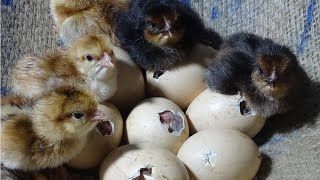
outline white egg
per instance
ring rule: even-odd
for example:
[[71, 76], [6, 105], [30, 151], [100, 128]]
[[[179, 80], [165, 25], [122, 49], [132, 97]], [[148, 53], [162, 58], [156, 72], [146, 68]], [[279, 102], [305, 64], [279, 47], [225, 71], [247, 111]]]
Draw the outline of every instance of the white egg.
[[143, 179], [148, 180], [189, 180], [188, 172], [182, 162], [173, 154], [167, 150], [163, 149], [146, 148], [142, 148], [135, 145], [126, 145], [118, 148], [109, 154], [103, 162], [101, 166], [99, 175], [101, 180], [128, 180], [126, 179], [135, 180], [139, 180]]
[[117, 61], [117, 66], [119, 70], [118, 75], [119, 73], [118, 82], [118, 89], [116, 93], [110, 100], [114, 105], [122, 111], [128, 112], [139, 102], [144, 99], [145, 95], [145, 84], [143, 76], [141, 71], [138, 67], [130, 58], [127, 52], [117, 47], [113, 47], [113, 51]]
[[195, 133], [209, 128], [223, 128], [236, 130], [241, 132], [251, 137], [253, 137], [261, 130], [265, 123], [266, 119], [258, 115], [254, 115], [250, 114], [246, 115], [241, 115], [239, 105], [240, 95], [230, 96], [223, 95], [206, 89], [197, 97], [193, 101], [189, 106], [186, 112], [186, 115], [188, 119], [191, 133]]
[[237, 131], [226, 129], [208, 129], [197, 133], [190, 137], [181, 147], [177, 155], [180, 160], [184, 163], [188, 170], [190, 179], [195, 179], [204, 180], [208, 179], [227, 180], [250, 180], [254, 178], [259, 168], [261, 161], [260, 151], [254, 142], [247, 136]]
[[110, 130], [107, 134], [103, 135], [101, 133], [97, 128], [89, 134], [87, 143], [83, 150], [74, 158], [68, 162], [68, 165], [74, 168], [81, 169], [86, 169], [95, 167], [99, 165], [102, 161], [106, 155], [119, 146], [122, 137], [123, 131], [123, 120], [120, 113], [115, 106], [109, 103], [105, 103], [104, 105], [99, 105], [98, 108], [108, 117], [104, 120], [109, 122]]
[[176, 104], [171, 101], [167, 99], [158, 97], [159, 98], [150, 98], [143, 101], [136, 106], [131, 112], [128, 117], [126, 121], [126, 131], [129, 144], [138, 144], [145, 143], [151, 146], [157, 146], [163, 148], [169, 149], [171, 152], [176, 153], [185, 140], [189, 137], [189, 128], [187, 120], [183, 112]]
[[154, 78], [154, 72], [150, 71], [147, 71], [147, 93], [154, 97], [164, 97], [171, 100], [177, 104], [184, 111], [196, 96], [197, 97], [202, 91], [206, 89], [206, 86], [203, 80], [205, 67], [215, 58], [216, 51], [210, 47], [205, 46], [200, 44], [195, 47], [187, 58], [180, 64], [176, 67], [170, 70], [165, 71], [158, 79]]

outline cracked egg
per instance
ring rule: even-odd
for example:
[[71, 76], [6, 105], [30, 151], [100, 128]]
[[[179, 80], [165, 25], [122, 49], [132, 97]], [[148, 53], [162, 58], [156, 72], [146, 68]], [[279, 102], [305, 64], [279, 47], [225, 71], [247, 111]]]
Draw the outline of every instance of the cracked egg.
[[212, 129], [212, 128], [197, 133], [190, 137], [181, 147], [177, 155], [180, 160], [184, 163], [188, 170], [191, 179], [208, 179], [231, 180], [229, 179], [246, 180], [253, 179], [259, 168], [261, 161], [260, 151], [254, 142], [247, 136], [237, 131], [226, 129]]
[[119, 73], [118, 82], [118, 89], [116, 93], [110, 100], [111, 104], [112, 103], [122, 111], [128, 112], [139, 102], [144, 99], [145, 95], [145, 84], [143, 76], [141, 71], [137, 65], [131, 60], [127, 52], [118, 47], [114, 47], [113, 50], [115, 56], [117, 60], [117, 66], [119, 70], [118, 75]]
[[263, 127], [265, 123], [266, 119], [256, 114], [245, 113], [241, 113], [241, 99], [240, 95], [230, 96], [223, 95], [206, 89], [196, 98], [193, 101], [189, 106], [186, 112], [187, 117], [189, 122], [190, 130], [192, 134], [209, 128], [218, 128], [231, 129], [236, 130], [245, 134], [253, 138]]
[[127, 136], [129, 144], [138, 144], [145, 143], [151, 146], [157, 146], [163, 148], [169, 149], [171, 152], [176, 153], [182, 144], [189, 136], [189, 129], [187, 121], [185, 116], [183, 112], [176, 104], [171, 101], [167, 99], [158, 97], [159, 98], [150, 98], [143, 101], [134, 108], [129, 115], [126, 121], [126, 128]]
[[174, 180], [189, 180], [188, 172], [182, 162], [172, 153], [165, 149], [157, 149], [145, 147], [141, 147], [140, 145], [126, 145], [116, 149], [107, 156], [101, 165], [99, 174], [100, 180], [120, 179], [137, 180], [155, 180], [159, 179]]
[[68, 165], [74, 168], [81, 169], [86, 169], [95, 167], [100, 164], [106, 155], [119, 146], [121, 139], [123, 131], [123, 121], [120, 113], [117, 108], [113, 105], [109, 103], [105, 103], [104, 105], [99, 104], [98, 109], [100, 110], [106, 115], [106, 119], [101, 123], [97, 125], [96, 129], [91, 132], [88, 137], [87, 143], [83, 150], [74, 158], [68, 162]]
[[205, 67], [211, 63], [215, 56], [216, 51], [210, 47], [198, 44], [184, 60], [174, 68], [169, 70], [153, 72], [154, 71], [147, 71], [146, 74], [147, 92], [150, 96], [155, 97], [163, 97], [171, 100], [177, 104], [182, 110], [186, 110], [188, 106], [192, 101], [195, 98], [204, 90], [205, 90], [206, 86], [203, 80]]

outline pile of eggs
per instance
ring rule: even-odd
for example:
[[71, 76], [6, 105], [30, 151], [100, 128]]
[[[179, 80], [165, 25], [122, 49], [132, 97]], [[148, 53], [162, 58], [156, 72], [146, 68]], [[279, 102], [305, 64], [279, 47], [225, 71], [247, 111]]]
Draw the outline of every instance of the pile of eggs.
[[238, 180], [254, 178], [259, 168], [261, 161], [260, 151], [252, 139], [262, 128], [266, 120], [258, 115], [241, 115], [239, 108], [240, 96], [227, 96], [216, 93], [208, 89], [203, 80], [205, 66], [213, 60], [216, 53], [214, 49], [198, 44], [184, 62], [174, 69], [167, 71], [159, 77], [155, 78], [154, 73], [147, 71], [145, 78], [137, 66], [130, 59], [129, 55], [121, 49], [115, 47], [114, 52], [119, 65], [119, 89], [115, 96], [107, 103], [99, 105], [99, 109], [109, 116], [106, 120], [110, 127], [104, 136], [97, 130], [91, 132], [87, 145], [80, 154], [69, 162], [68, 166], [79, 169], [87, 169], [100, 166], [99, 176], [100, 180], [119, 179], [131, 179], [135, 180], [146, 179], [175, 179], [179, 180], [198, 179], [234, 179]]

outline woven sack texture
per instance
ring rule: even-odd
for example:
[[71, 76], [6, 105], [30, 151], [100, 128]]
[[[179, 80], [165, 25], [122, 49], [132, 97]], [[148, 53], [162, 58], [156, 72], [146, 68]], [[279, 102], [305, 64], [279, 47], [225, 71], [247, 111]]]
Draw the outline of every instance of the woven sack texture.
[[[317, 0], [297, 0], [293, 1], [285, 0], [191, 0], [181, 0], [185, 3], [189, 4], [196, 9], [203, 18], [206, 25], [213, 28], [224, 36], [241, 31], [245, 31], [255, 33], [264, 37], [269, 37], [282, 44], [288, 45], [298, 56], [299, 60], [312, 80], [320, 82], [320, 2]], [[320, 93], [319, 88], [314, 88], [315, 94], [319, 95], [312, 98], [304, 108], [299, 112], [292, 114], [274, 118], [269, 121], [260, 136], [256, 138], [258, 143], [260, 138], [265, 139], [263, 143], [259, 144], [264, 158], [256, 179], [319, 179], [320, 171], [320, 124], [319, 115]], [[53, 23], [50, 15], [49, 6], [49, 0], [2, 0], [1, 7], [1, 94], [6, 94], [8, 91], [8, 84], [11, 72], [11, 68], [20, 57], [26, 53], [33, 53], [44, 52], [57, 46], [58, 38], [52, 29]]]

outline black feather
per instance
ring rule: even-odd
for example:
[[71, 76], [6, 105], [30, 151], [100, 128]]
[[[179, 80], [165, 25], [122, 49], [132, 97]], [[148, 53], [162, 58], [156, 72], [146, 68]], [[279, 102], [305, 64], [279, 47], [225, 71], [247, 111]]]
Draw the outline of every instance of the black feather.
[[239, 84], [247, 80], [250, 76], [250, 72], [252, 68], [251, 62], [252, 56], [243, 52], [239, 50], [228, 50], [219, 55], [216, 63], [212, 65], [207, 68], [206, 73], [205, 80], [208, 85], [210, 89], [226, 95], [234, 95], [238, 93], [239, 89]]
[[[205, 42], [215, 48], [218, 48], [222, 41], [219, 35], [213, 31], [207, 32], [207, 31], [201, 19], [196, 12], [186, 5], [177, 0], [132, 0], [129, 6], [129, 10], [126, 12], [119, 13], [116, 18], [116, 35], [120, 42], [122, 47], [129, 53], [134, 62], [143, 68], [156, 71], [161, 70], [171, 69], [175, 64], [183, 59], [187, 52], [189, 52], [193, 46], [197, 43]], [[184, 34], [180, 41], [174, 47], [162, 46], [157, 46], [150, 43], [144, 38], [143, 33], [146, 25], [145, 22], [145, 17], [156, 7], [166, 9], [170, 9], [178, 14], [178, 17], [181, 21], [184, 27]]]
[[[229, 37], [221, 46], [221, 48], [217, 55], [215, 62], [207, 68], [205, 80], [210, 89], [226, 95], [234, 95], [240, 92], [246, 95], [246, 99], [254, 110], [261, 115], [265, 117], [269, 117], [273, 115], [286, 112], [291, 109], [302, 96], [304, 89], [303, 83], [309, 81], [302, 68], [300, 67], [296, 57], [292, 51], [286, 46], [278, 44], [267, 38], [264, 39], [253, 34], [245, 33], [239, 33]], [[282, 75], [289, 79], [288, 80], [286, 85], [288, 89], [285, 96], [275, 96], [271, 94], [266, 94], [257, 86], [255, 81], [260, 81], [257, 83], [264, 83], [265, 79], [257, 80], [253, 80], [252, 76], [255, 71], [256, 74], [259, 70], [260, 66], [257, 62], [259, 58], [266, 55], [271, 57], [276, 60], [280, 57], [290, 61], [285, 65], [289, 75]], [[279, 65], [280, 69], [283, 65]]]

